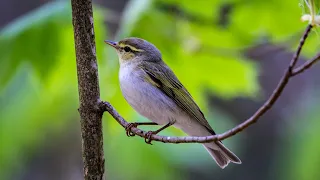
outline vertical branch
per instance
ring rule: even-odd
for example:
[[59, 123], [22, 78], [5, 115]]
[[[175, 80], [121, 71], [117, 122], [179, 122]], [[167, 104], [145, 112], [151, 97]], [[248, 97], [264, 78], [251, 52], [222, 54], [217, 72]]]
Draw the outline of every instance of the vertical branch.
[[71, 0], [72, 8], [72, 19], [74, 31], [74, 35], [76, 56], [78, 81], [79, 98], [80, 104], [79, 111], [81, 119], [82, 149], [82, 153], [84, 165], [84, 180], [99, 180], [103, 179], [104, 171], [103, 137], [102, 132], [102, 113], [98, 108], [98, 104], [100, 97], [98, 78], [98, 74], [95, 45], [95, 40], [93, 23], [92, 0]]

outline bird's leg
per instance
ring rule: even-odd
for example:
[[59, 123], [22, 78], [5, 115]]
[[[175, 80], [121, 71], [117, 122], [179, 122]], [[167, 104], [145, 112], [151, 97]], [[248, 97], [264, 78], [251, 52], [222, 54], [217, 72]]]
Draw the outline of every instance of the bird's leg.
[[131, 128], [134, 127], [136, 128], [137, 126], [142, 125], [158, 125], [157, 123], [151, 122], [136, 122], [134, 123], [127, 123], [129, 124], [125, 127], [126, 133], [126, 135], [129, 137], [135, 136], [135, 135], [132, 131], [131, 133]]
[[174, 120], [170, 120], [169, 123], [168, 123], [159, 129], [155, 131], [148, 131], [145, 136], [145, 142], [148, 144], [152, 145], [151, 142], [152, 141], [151, 136], [157, 134], [163, 130], [169, 127], [175, 123], [175, 122]]

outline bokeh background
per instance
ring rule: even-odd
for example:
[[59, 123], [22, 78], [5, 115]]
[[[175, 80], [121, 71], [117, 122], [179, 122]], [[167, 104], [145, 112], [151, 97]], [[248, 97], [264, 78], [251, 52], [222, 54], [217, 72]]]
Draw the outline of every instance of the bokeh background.
[[[103, 43], [104, 39], [117, 40], [131, 36], [141, 37], [153, 43], [162, 51], [164, 59], [174, 71], [202, 108], [209, 122], [219, 134], [228, 130], [252, 115], [272, 92], [287, 66], [292, 55], [307, 24], [300, 21], [300, 17], [308, 11], [304, 1], [280, 0], [265, 1], [259, 0], [198, 0], [94, 0], [94, 17], [101, 92], [102, 99], [111, 102], [122, 116], [129, 121], [147, 121], [134, 111], [125, 101], [120, 92], [118, 78], [118, 62], [115, 51]], [[31, 0], [25, 1], [11, 0], [0, 2], [0, 180], [77, 180], [82, 179], [81, 143], [76, 70], [70, 1]], [[112, 180], [207, 180], [211, 179], [220, 180], [232, 179], [243, 180], [278, 180], [282, 179], [301, 180], [320, 179], [320, 152], [319, 133], [320, 121], [320, 66], [316, 65], [310, 70], [292, 79], [283, 94], [271, 110], [257, 123], [239, 134], [223, 142], [242, 159], [243, 165], [230, 164], [224, 171], [220, 169], [200, 144], [166, 144], [154, 142], [154, 146], [146, 145], [143, 139], [137, 137], [127, 138], [124, 129], [106, 113], [103, 118], [106, 177]], [[299, 65], [319, 51], [320, 47], [318, 31], [313, 30], [303, 50]], [[172, 136], [184, 136], [182, 132], [174, 128], [170, 128], [161, 134]], [[150, 127], [141, 127], [145, 129], [153, 129]]]

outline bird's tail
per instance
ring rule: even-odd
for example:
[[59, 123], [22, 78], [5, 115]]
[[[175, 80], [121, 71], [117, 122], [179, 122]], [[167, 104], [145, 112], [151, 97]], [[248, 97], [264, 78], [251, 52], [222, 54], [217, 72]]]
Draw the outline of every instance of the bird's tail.
[[241, 164], [241, 160], [232, 152], [227, 148], [220, 142], [213, 142], [217, 148], [218, 149], [214, 149], [207, 146], [209, 145], [204, 145], [204, 146], [210, 154], [212, 157], [216, 162], [222, 169], [226, 167], [229, 163], [230, 162], [236, 163], [237, 164]]

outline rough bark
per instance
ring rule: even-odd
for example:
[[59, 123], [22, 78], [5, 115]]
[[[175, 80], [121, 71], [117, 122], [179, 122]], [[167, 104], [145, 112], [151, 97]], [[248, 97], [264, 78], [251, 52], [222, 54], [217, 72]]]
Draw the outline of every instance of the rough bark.
[[95, 40], [93, 23], [92, 2], [91, 0], [71, 0], [72, 8], [72, 19], [74, 30], [74, 34], [77, 68], [78, 82], [79, 98], [80, 104], [79, 111], [81, 119], [82, 149], [82, 153], [84, 165], [84, 180], [99, 180], [103, 179], [104, 173], [103, 135], [102, 134], [102, 113], [97, 106], [100, 100], [100, 96], [98, 80], [98, 72], [96, 56]]

